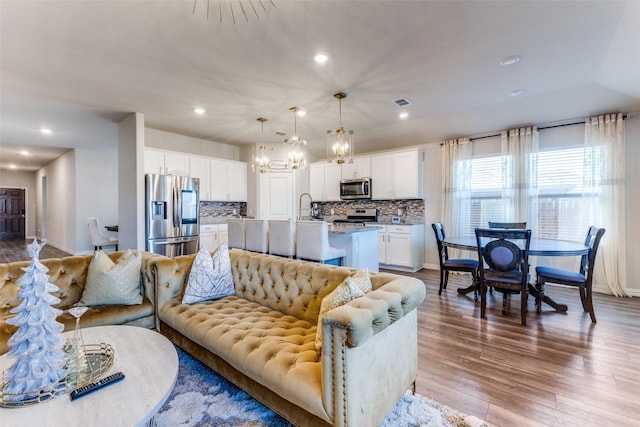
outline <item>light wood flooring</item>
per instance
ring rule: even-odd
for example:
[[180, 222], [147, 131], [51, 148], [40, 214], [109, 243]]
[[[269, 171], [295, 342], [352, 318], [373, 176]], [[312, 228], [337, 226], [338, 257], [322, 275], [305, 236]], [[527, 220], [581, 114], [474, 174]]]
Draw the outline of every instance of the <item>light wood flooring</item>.
[[594, 303], [598, 324], [592, 324], [588, 314], [583, 312], [577, 290], [554, 286], [547, 286], [547, 294], [570, 307], [567, 313], [556, 313], [546, 306], [541, 314], [536, 313], [534, 301], [530, 296], [527, 326], [520, 325], [519, 296], [512, 297], [509, 316], [501, 315], [501, 293], [489, 295], [487, 319], [479, 320], [480, 309], [479, 302], [474, 302], [473, 295], [459, 296], [455, 290], [470, 283], [470, 275], [451, 275], [447, 291], [438, 297], [439, 272], [425, 269], [411, 275], [422, 279], [427, 285], [427, 297], [419, 309], [419, 366], [417, 392], [465, 413], [474, 415], [498, 426], [640, 426], [640, 299], [595, 294]]

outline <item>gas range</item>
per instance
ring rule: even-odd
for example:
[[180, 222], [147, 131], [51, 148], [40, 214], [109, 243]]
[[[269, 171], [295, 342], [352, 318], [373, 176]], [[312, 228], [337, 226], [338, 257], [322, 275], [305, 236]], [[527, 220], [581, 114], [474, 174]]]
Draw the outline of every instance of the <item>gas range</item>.
[[333, 220], [333, 224], [346, 224], [359, 225], [363, 226], [369, 222], [377, 222], [379, 214], [378, 209], [374, 208], [367, 208], [365, 209], [347, 209], [347, 215], [346, 219], [337, 219]]

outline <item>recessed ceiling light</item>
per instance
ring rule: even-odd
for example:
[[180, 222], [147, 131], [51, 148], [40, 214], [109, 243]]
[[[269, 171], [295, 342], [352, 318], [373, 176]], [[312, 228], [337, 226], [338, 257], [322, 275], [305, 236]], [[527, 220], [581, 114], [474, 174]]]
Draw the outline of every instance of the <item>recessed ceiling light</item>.
[[32, 156], [32, 154], [28, 151], [24, 150], [19, 153], [22, 156]]
[[11, 169], [16, 169], [16, 165], [14, 164], [10, 164], [9, 167]]
[[324, 63], [328, 60], [328, 56], [325, 54], [323, 53], [319, 53], [314, 56], [314, 61], [316, 61], [318, 63]]
[[296, 114], [300, 117], [302, 117], [306, 115], [306, 111], [298, 109], [297, 108]]
[[41, 133], [46, 134], [50, 134], [53, 132], [50, 129], [46, 128], [41, 128], [40, 131]]
[[407, 112], [402, 112], [399, 114], [399, 118], [402, 119], [406, 119], [409, 115], [409, 113]]
[[205, 109], [200, 107], [196, 107], [195, 109], [194, 107], [194, 112], [199, 115], [203, 115], [206, 111]]
[[516, 90], [514, 90], [510, 92], [510, 96], [515, 97], [523, 95], [526, 93], [526, 90], [520, 89]]
[[512, 55], [504, 58], [499, 61], [500, 66], [509, 66], [514, 65], [518, 63], [523, 59], [520, 55]]

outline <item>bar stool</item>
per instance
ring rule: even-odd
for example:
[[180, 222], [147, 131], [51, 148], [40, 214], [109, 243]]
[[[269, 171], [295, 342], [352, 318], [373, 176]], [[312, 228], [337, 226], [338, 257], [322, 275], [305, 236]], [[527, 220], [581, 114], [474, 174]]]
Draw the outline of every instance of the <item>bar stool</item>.
[[296, 225], [294, 220], [268, 220], [269, 234], [269, 253], [271, 254], [289, 257], [294, 257], [296, 253], [296, 247], [295, 243], [296, 235]]
[[343, 260], [346, 255], [346, 250], [333, 247], [330, 246], [328, 237], [329, 227], [328, 223], [323, 221], [298, 221], [296, 224], [296, 258], [314, 261], [328, 264], [343, 265]]
[[268, 222], [267, 220], [251, 219], [245, 219], [245, 249], [249, 251], [264, 253], [268, 253], [269, 239], [269, 233]]
[[230, 248], [245, 249], [245, 230], [244, 219], [238, 218], [231, 218], [227, 219], [228, 231], [228, 247]]

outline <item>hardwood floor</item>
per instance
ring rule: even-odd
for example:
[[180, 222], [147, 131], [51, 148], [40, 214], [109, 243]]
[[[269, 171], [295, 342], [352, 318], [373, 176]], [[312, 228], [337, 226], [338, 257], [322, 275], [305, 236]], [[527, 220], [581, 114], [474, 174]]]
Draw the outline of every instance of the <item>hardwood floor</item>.
[[[30, 260], [27, 249], [27, 246], [33, 242], [30, 240], [16, 239], [18, 240], [0, 240], [0, 263], [7, 263], [19, 261], [26, 261]], [[48, 245], [46, 245], [41, 249], [39, 259], [56, 258], [69, 256], [72, 255], [68, 253]]]
[[640, 299], [624, 298], [595, 294], [594, 303], [598, 324], [592, 324], [588, 314], [583, 312], [577, 290], [549, 285], [546, 290], [552, 298], [569, 306], [568, 313], [556, 313], [546, 306], [541, 314], [536, 313], [534, 301], [530, 296], [526, 327], [520, 324], [519, 295], [512, 298], [509, 316], [501, 315], [501, 293], [488, 296], [487, 319], [479, 320], [480, 306], [473, 299], [473, 295], [459, 296], [455, 290], [470, 283], [470, 275], [451, 275], [447, 289], [438, 297], [439, 271], [423, 270], [412, 275], [424, 281], [427, 287], [427, 297], [419, 309], [419, 368], [417, 392], [466, 413], [475, 415], [497, 426], [640, 426]]

